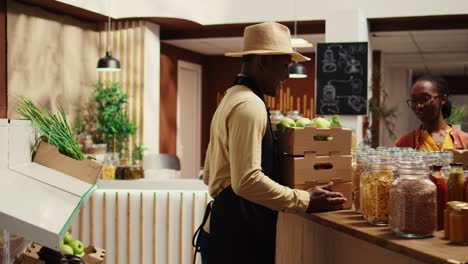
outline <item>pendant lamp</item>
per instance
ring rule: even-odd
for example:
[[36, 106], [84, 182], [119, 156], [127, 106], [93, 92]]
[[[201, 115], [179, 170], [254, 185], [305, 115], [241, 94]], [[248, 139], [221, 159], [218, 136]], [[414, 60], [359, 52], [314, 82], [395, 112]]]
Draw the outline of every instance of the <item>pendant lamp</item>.
[[306, 78], [307, 76], [305, 67], [301, 64], [295, 61], [294, 61], [289, 64], [288, 69], [289, 74], [289, 78]]
[[[289, 64], [288, 69], [289, 74], [289, 78], [306, 78], [307, 76], [306, 71], [304, 66], [298, 62], [294, 61]], [[294, 39], [297, 39], [297, 28], [296, 9], [296, 0], [294, 3]], [[296, 51], [296, 48], [294, 48], [294, 51]]]
[[110, 43], [109, 38], [111, 25], [110, 22], [110, 15], [108, 18], [108, 27], [106, 39], [107, 49], [106, 53], [104, 57], [99, 59], [97, 66], [97, 70], [100, 71], [119, 71], [121, 70], [120, 65], [120, 61], [112, 56], [112, 53], [110, 47]]

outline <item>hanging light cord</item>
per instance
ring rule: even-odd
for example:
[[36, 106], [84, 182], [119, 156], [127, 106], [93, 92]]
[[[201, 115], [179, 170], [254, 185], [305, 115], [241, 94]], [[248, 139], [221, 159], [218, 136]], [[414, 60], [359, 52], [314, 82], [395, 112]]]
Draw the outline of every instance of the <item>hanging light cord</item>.
[[110, 42], [110, 32], [111, 28], [110, 23], [110, 16], [108, 16], [108, 27], [106, 39], [107, 45], [107, 52], [110, 52], [111, 51]]

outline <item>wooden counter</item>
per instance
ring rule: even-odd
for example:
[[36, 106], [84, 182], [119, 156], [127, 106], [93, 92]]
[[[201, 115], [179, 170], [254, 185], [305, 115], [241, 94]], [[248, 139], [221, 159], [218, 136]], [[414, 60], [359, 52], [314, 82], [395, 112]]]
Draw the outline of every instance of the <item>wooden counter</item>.
[[436, 232], [434, 237], [422, 239], [406, 239], [395, 236], [388, 227], [379, 227], [371, 225], [364, 221], [361, 216], [349, 210], [308, 214], [296, 214], [280, 213], [278, 217], [276, 261], [277, 264], [304, 263], [310, 264], [315, 263], [344, 263], [348, 264], [361, 263], [396, 263], [400, 264], [405, 263], [417, 264], [422, 263], [468, 263], [468, 246], [453, 245], [443, 238], [443, 231]]

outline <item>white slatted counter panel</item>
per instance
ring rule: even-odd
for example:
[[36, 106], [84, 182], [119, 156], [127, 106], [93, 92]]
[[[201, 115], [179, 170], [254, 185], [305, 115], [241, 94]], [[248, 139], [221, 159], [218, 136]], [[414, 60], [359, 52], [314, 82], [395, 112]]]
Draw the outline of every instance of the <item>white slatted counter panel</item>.
[[[106, 249], [105, 264], [184, 264], [193, 263], [192, 235], [201, 223], [206, 205], [211, 199], [207, 191], [195, 191], [159, 190], [155, 191], [145, 190], [138, 191], [130, 190], [111, 190], [99, 189], [93, 195], [90, 200], [72, 222], [72, 233], [74, 237], [80, 239], [86, 246], [90, 244]], [[200, 263], [200, 258], [198, 254], [196, 263]]]

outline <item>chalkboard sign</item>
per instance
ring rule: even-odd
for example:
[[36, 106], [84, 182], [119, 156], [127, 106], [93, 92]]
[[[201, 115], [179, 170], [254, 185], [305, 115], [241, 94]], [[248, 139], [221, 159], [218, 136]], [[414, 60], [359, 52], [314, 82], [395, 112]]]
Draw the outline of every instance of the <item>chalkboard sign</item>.
[[332, 115], [336, 114], [343, 115], [367, 115], [367, 92], [368, 42], [351, 42], [349, 43], [318, 43], [316, 54], [316, 95], [315, 113], [321, 115]]

